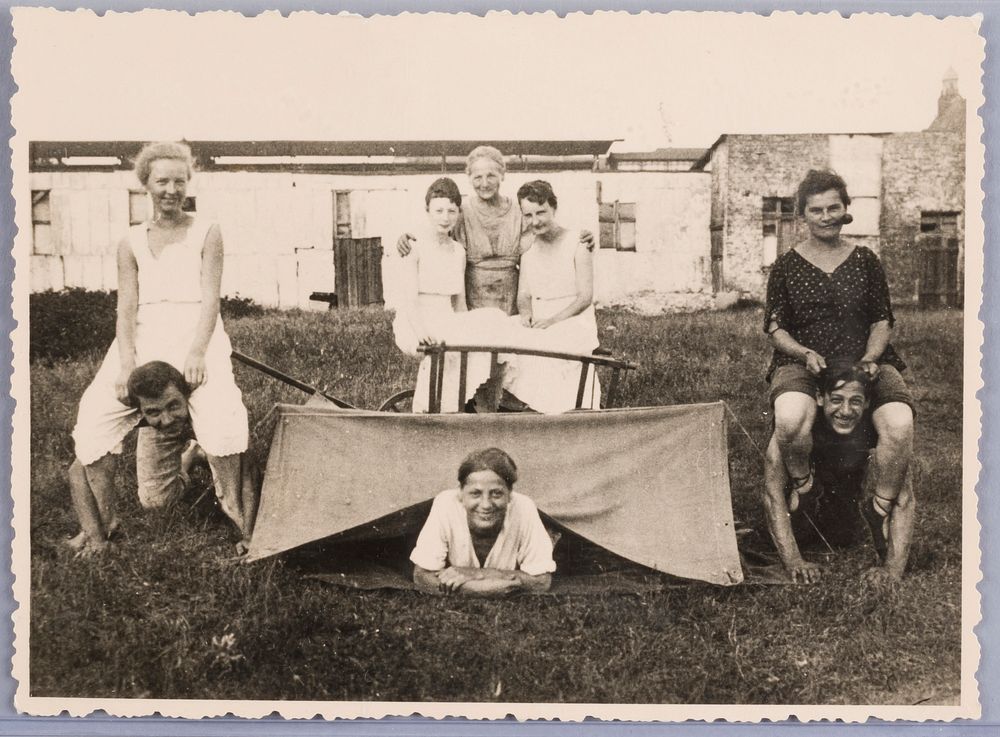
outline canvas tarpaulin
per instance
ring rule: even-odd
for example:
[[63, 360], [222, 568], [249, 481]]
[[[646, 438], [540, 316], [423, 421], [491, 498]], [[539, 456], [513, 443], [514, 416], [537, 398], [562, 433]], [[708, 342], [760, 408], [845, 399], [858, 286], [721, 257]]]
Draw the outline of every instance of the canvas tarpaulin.
[[470, 451], [495, 445], [509, 452], [519, 467], [518, 491], [532, 497], [541, 511], [580, 536], [624, 558], [670, 575], [728, 585], [741, 582], [742, 574], [733, 523], [728, 471], [725, 406], [720, 403], [667, 407], [576, 412], [559, 415], [513, 414], [405, 414], [344, 410], [333, 407], [280, 405], [248, 559], [259, 559], [335, 535], [343, 536], [388, 535], [407, 509], [426, 502], [443, 489], [457, 487], [457, 466]]

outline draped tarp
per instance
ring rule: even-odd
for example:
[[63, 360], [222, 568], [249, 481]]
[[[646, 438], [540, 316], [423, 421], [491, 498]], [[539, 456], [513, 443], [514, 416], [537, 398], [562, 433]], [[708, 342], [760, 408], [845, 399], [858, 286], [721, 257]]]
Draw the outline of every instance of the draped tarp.
[[512, 414], [402, 414], [346, 410], [331, 407], [280, 405], [249, 556], [251, 561], [334, 535], [357, 537], [398, 534], [400, 523], [413, 524], [412, 508], [448, 488], [455, 488], [458, 465], [470, 451], [494, 445], [508, 451], [520, 468], [516, 489], [534, 499], [540, 510], [579, 535], [620, 556], [671, 575], [728, 585], [743, 580], [733, 523], [728, 470], [725, 407], [720, 403], [668, 407], [574, 412], [560, 415]]

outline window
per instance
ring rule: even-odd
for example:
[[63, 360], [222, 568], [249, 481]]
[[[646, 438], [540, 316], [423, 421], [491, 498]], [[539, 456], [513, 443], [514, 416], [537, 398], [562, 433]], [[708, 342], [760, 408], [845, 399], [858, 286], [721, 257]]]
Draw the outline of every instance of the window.
[[352, 237], [351, 213], [350, 202], [350, 191], [334, 191], [334, 225], [335, 231], [334, 235], [335, 239], [347, 238], [348, 239]]
[[52, 252], [51, 231], [51, 215], [50, 190], [33, 190], [32, 194], [32, 218], [33, 248], [35, 253], [46, 254]]
[[955, 212], [926, 212], [921, 212], [920, 232], [955, 237], [958, 232], [958, 221], [959, 213]]
[[788, 197], [764, 197], [762, 205], [762, 239], [763, 261], [765, 265], [770, 265], [781, 254], [789, 250], [794, 244], [796, 233], [795, 210], [794, 198]]
[[632, 252], [636, 251], [636, 203], [624, 203], [616, 201], [612, 203], [599, 202], [600, 248], [621, 251]]

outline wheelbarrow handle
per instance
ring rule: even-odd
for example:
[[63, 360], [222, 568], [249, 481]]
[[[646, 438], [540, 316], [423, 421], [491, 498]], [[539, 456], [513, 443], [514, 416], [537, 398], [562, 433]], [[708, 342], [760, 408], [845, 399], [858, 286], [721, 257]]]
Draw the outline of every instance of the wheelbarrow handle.
[[345, 409], [357, 409], [352, 405], [347, 403], [295, 378], [240, 352], [233, 350], [231, 356], [238, 361], [301, 391], [311, 395], [318, 394], [339, 407]]

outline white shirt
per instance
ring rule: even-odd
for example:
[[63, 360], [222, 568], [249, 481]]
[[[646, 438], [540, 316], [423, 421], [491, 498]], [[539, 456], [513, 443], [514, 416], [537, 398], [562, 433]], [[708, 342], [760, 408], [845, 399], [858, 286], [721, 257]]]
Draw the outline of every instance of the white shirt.
[[416, 565], [428, 571], [440, 571], [447, 567], [478, 567], [508, 570], [520, 570], [529, 575], [537, 575], [554, 572], [556, 568], [552, 555], [552, 543], [542, 523], [535, 504], [531, 499], [516, 492], [512, 492], [502, 528], [483, 566], [476, 555], [468, 523], [467, 513], [461, 502], [459, 489], [441, 491], [434, 499], [430, 513], [421, 531], [410, 559]]

